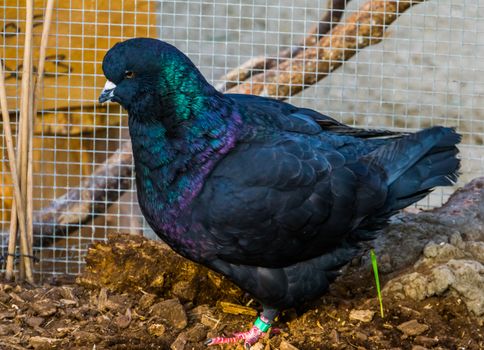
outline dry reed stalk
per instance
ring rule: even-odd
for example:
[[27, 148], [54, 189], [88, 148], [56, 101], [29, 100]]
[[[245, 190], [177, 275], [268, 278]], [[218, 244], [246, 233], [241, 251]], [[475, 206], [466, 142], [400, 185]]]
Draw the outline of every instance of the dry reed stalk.
[[48, 0], [46, 7], [40, 46], [37, 76], [32, 85], [34, 86], [31, 96], [32, 101], [31, 104], [32, 110], [29, 116], [29, 136], [28, 159], [27, 182], [27, 233], [29, 241], [30, 255], [33, 255], [33, 133], [35, 126], [35, 118], [37, 114], [38, 106], [38, 102], [40, 97], [43, 80], [47, 46], [51, 23], [54, 3], [54, 0]]
[[[13, 140], [11, 131], [9, 114], [8, 110], [4, 76], [3, 67], [0, 63], [0, 103], [2, 114], [4, 134], [6, 139], [8, 156], [10, 160], [12, 156], [15, 157], [13, 146]], [[11, 212], [11, 219], [9, 231], [8, 254], [6, 260], [6, 271], [5, 278], [8, 280], [12, 280], [14, 275], [14, 263], [15, 251], [17, 240], [17, 219], [16, 202], [14, 197]], [[18, 181], [18, 174], [17, 174], [16, 165], [14, 171], [10, 166], [12, 181]], [[10, 152], [10, 146], [12, 150]]]
[[52, 22], [52, 17], [54, 2], [54, 0], [48, 0], [46, 7], [40, 46], [39, 55], [39, 59], [37, 73], [37, 78], [35, 82], [34, 104], [33, 115], [35, 116], [37, 113], [38, 102], [38, 98], [40, 94], [40, 89], [42, 85], [43, 81], [45, 63], [46, 53], [51, 22]]
[[[19, 220], [19, 227], [22, 234], [26, 237], [25, 222], [25, 213], [22, 204], [21, 194], [15, 154], [9, 114], [7, 104], [7, 97], [5, 87], [4, 74], [2, 65], [0, 63], [0, 102], [3, 120], [3, 129], [6, 141], [11, 175], [14, 187], [15, 205]], [[16, 230], [10, 232], [10, 237], [14, 243], [12, 248], [9, 241], [9, 248], [7, 260], [7, 271], [6, 275], [10, 280], [13, 276], [13, 264], [15, 251]]]
[[[11, 220], [10, 222], [9, 233], [8, 252], [6, 260], [6, 270], [5, 277], [7, 281], [13, 280], [14, 274], [14, 266], [15, 250], [17, 242], [17, 217], [16, 202], [14, 197], [12, 202], [11, 215]], [[2, 122], [5, 123], [5, 118]]]
[[29, 255], [33, 257], [33, 236], [32, 225], [33, 203], [33, 134], [33, 127], [34, 119], [33, 114], [34, 92], [34, 88], [31, 83], [29, 86], [29, 110], [28, 114], [29, 118], [28, 123], [28, 141], [27, 164], [25, 204], [26, 210], [26, 227], [27, 237], [29, 249]]
[[[27, 0], [26, 5], [26, 14], [25, 37], [23, 64], [21, 87], [20, 125], [21, 142], [19, 152], [21, 161], [20, 176], [20, 184], [22, 199], [17, 205], [17, 212], [21, 230], [20, 235], [20, 239], [21, 261], [23, 261], [23, 266], [25, 270], [25, 277], [28, 282], [32, 284], [34, 283], [31, 261], [32, 255], [32, 249], [29, 245], [29, 241], [26, 228], [27, 221], [24, 210], [27, 206], [27, 184], [28, 162], [29, 138], [30, 121], [32, 117], [32, 106], [28, 104], [31, 100], [32, 62], [32, 46], [33, 18], [34, 0]], [[18, 210], [22, 207], [22, 213]], [[21, 199], [17, 197], [16, 201]]]

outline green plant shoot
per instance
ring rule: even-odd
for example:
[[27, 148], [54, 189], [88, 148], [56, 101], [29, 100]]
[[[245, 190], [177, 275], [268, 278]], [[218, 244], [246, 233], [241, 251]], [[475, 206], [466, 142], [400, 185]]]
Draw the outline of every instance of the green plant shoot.
[[377, 260], [376, 256], [373, 250], [370, 250], [370, 254], [372, 266], [373, 268], [377, 291], [379, 303], [380, 307], [381, 317], [384, 318], [384, 314], [382, 300], [380, 284], [379, 277], [378, 269]]

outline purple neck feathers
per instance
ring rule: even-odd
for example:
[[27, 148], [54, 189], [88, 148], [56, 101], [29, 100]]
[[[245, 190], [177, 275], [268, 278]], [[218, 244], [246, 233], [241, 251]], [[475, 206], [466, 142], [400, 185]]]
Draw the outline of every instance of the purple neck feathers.
[[207, 177], [220, 159], [235, 146], [242, 129], [242, 121], [240, 115], [231, 105], [222, 104], [215, 109], [213, 105], [193, 115], [189, 120], [183, 121], [174, 133], [169, 133], [162, 123], [142, 124], [138, 119], [130, 123], [130, 131], [132, 140], [139, 200], [142, 211], [150, 225], [161, 235], [166, 235], [165, 240], [180, 239], [182, 234], [187, 230], [181, 218], [188, 213], [192, 202], [200, 192]]

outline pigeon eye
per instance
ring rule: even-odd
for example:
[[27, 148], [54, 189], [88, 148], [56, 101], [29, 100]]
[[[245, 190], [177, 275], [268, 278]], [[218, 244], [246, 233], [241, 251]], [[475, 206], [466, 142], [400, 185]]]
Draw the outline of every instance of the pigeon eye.
[[133, 78], [134, 76], [134, 72], [132, 71], [125, 71], [125, 77], [129, 79]]

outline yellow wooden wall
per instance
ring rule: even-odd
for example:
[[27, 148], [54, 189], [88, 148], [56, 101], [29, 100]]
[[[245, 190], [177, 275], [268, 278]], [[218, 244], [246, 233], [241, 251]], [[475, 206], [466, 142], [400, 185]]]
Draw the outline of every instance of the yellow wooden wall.
[[[97, 104], [97, 98], [105, 82], [101, 67], [102, 58], [108, 49], [117, 42], [131, 37], [156, 36], [156, 21], [155, 2], [149, 1], [93, 0], [71, 1], [58, 0], [55, 5], [48, 45], [45, 75], [34, 130], [34, 195], [36, 208], [46, 205], [51, 199], [64, 193], [67, 187], [78, 186], [81, 176], [90, 174], [96, 165], [118, 146], [123, 133], [120, 127], [127, 124], [117, 106], [110, 106], [109, 114], [106, 106]], [[0, 57], [5, 70], [9, 108], [12, 120], [16, 120], [19, 104], [25, 25], [25, 0], [6, 0], [6, 7], [0, 7]], [[1, 218], [5, 228], [12, 200], [12, 189], [3, 136], [0, 145], [2, 154], [0, 184]], [[43, 24], [44, 1], [35, 0], [34, 17], [34, 51], [33, 60], [34, 70], [38, 63], [38, 51]]]

